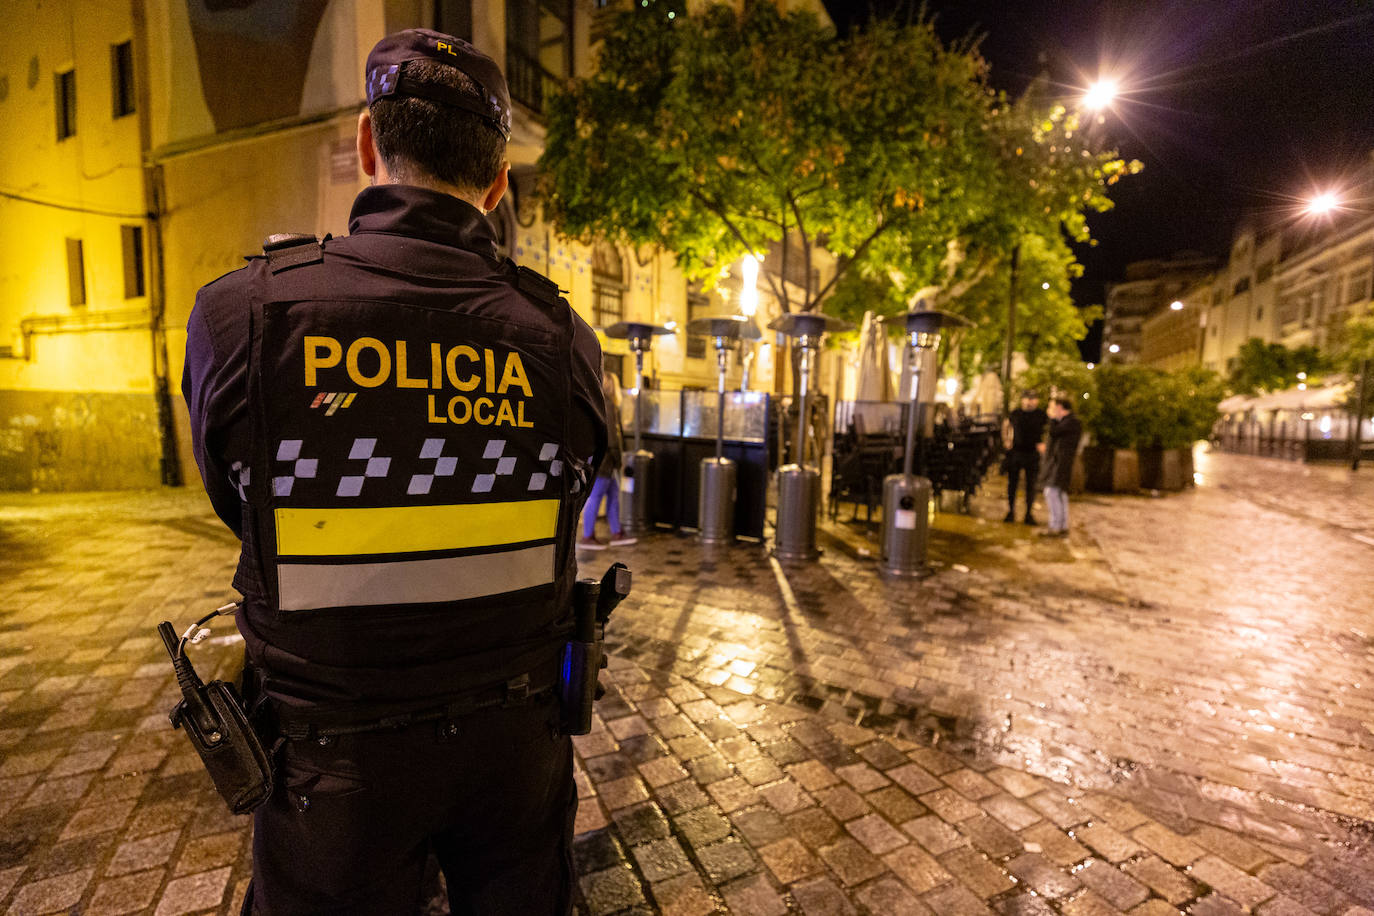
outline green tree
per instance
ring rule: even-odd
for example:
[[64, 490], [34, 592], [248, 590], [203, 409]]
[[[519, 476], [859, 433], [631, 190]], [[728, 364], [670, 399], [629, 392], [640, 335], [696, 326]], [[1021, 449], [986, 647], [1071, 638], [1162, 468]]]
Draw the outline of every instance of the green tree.
[[840, 40], [814, 16], [805, 12], [782, 13], [772, 3], [748, 0], [738, 10], [723, 4], [668, 22], [659, 14], [628, 10], [615, 15], [599, 56], [597, 72], [554, 97], [550, 106], [546, 151], [540, 161], [546, 211], [561, 230], [581, 239], [608, 238], [635, 244], [655, 243], [674, 252], [688, 275], [711, 281], [742, 255], [778, 250], [782, 275], [799, 279], [797, 294], [767, 270], [762, 275], [785, 310], [812, 309], [830, 290], [812, 285], [812, 265], [820, 247], [848, 263], [864, 256], [878, 238], [897, 227], [914, 225], [916, 211], [937, 222], [962, 199], [958, 171], [974, 159], [985, 98], [976, 57], [943, 48], [928, 24], [910, 28], [878, 26], [860, 42]]
[[1093, 399], [1096, 403], [1091, 418], [1084, 424], [1092, 433], [1097, 444], [1117, 448], [1132, 448], [1145, 441], [1150, 429], [1157, 421], [1153, 416], [1156, 406], [1152, 395], [1155, 379], [1153, 373], [1157, 371], [1134, 365], [1105, 364], [1094, 370], [1095, 391]]
[[965, 373], [1000, 366], [1004, 349], [1015, 259], [1016, 349], [1033, 363], [1040, 353], [1059, 350], [1070, 354], [1100, 313], [1100, 307], [1076, 310], [1070, 295], [1070, 281], [1082, 272], [1067, 241], [1090, 242], [1085, 213], [1110, 209], [1109, 187], [1141, 166], [1095, 149], [1082, 130], [1076, 114], [1047, 100], [1039, 83], [1014, 103], [999, 95], [988, 111], [985, 135], [992, 169], [965, 176], [977, 199], [996, 201], [992, 207], [966, 213], [951, 235], [933, 239], [894, 233], [881, 243], [880, 257], [869, 260], [842, 282], [827, 310], [846, 316], [859, 315], [867, 307], [886, 314], [902, 311], [919, 299], [969, 318], [974, 324], [961, 349]]
[[[993, 273], [1011, 238], [1030, 233], [1053, 239], [1062, 225], [1074, 237], [1084, 237], [1083, 208], [1108, 206], [1103, 189], [1128, 167], [1084, 148], [1072, 116], [1061, 108], [1012, 103], [988, 90], [983, 59], [969, 46], [946, 47], [926, 20], [909, 24], [881, 21], [842, 37], [805, 12], [782, 13], [771, 2], [745, 0], [738, 9], [723, 3], [668, 21], [657, 6], [620, 12], [611, 20], [594, 75], [575, 82], [551, 100], [541, 188], [547, 214], [562, 231], [585, 241], [602, 238], [671, 249], [688, 275], [711, 282], [744, 253], [777, 252], [763, 276], [784, 310], [814, 310], [834, 292], [848, 314], [870, 299], [887, 315], [904, 311], [922, 288], [935, 287], [954, 302]], [[812, 282], [812, 265], [822, 248], [838, 260], [838, 271], [822, 287]], [[797, 278], [796, 292], [777, 277]], [[840, 284], [858, 284], [839, 297]]]
[[1135, 444], [1142, 447], [1183, 448], [1198, 440], [1208, 437], [1218, 416], [1217, 407], [1225, 393], [1225, 385], [1216, 373], [1199, 366], [1175, 371], [1145, 370], [1144, 384], [1134, 391], [1128, 407], [1138, 413], [1140, 421], [1139, 437]]
[[1300, 372], [1312, 376], [1327, 370], [1330, 364], [1315, 346], [1306, 346], [1290, 349], [1279, 343], [1267, 343], [1259, 338], [1250, 338], [1240, 348], [1230, 366], [1227, 378], [1227, 384], [1232, 393], [1251, 395], [1264, 391], [1280, 391], [1298, 384]]
[[1349, 374], [1355, 381], [1355, 385], [1345, 401], [1352, 412], [1357, 410], [1359, 404], [1365, 405], [1364, 416], [1368, 417], [1374, 409], [1374, 314], [1347, 319], [1337, 338], [1333, 364]]

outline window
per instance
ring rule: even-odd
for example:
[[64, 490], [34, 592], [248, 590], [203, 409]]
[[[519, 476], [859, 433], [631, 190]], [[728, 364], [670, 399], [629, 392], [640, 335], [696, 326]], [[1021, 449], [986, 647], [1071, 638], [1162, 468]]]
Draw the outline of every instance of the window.
[[1236, 281], [1233, 288], [1233, 295], [1238, 295], [1249, 290], [1251, 283], [1249, 276], [1243, 277]]
[[1263, 306], [1256, 308], [1255, 320], [1258, 321], [1263, 318]]
[[1270, 279], [1273, 274], [1275, 267], [1275, 261], [1267, 261], [1257, 268], [1256, 283], [1263, 283]]
[[128, 41], [111, 46], [112, 74], [113, 117], [117, 119], [135, 113], [136, 105], [132, 43]]
[[[699, 284], [689, 284], [686, 298], [688, 323], [697, 318], [706, 316], [710, 309], [710, 300], [708, 296], [701, 292]], [[706, 337], [690, 333], [687, 337], [686, 355], [690, 358], [706, 358], [707, 344]]]
[[124, 298], [129, 299], [145, 296], [144, 269], [143, 231], [141, 226], [121, 226], [124, 276]]
[[75, 135], [77, 127], [76, 120], [76, 87], [74, 69], [55, 74], [55, 97], [57, 140], [61, 141]]
[[572, 72], [572, 9], [569, 0], [509, 0], [506, 4], [507, 47], [506, 72], [511, 98], [542, 114], [544, 96], [549, 85], [570, 76]]
[[437, 0], [435, 7], [435, 29], [446, 34], [468, 41], [472, 40], [472, 7], [471, 0]]
[[86, 304], [86, 290], [84, 276], [84, 254], [82, 239], [66, 238], [66, 246], [69, 292], [69, 302], [71, 306], [81, 306]]
[[1349, 274], [1346, 279], [1346, 287], [1345, 304], [1350, 305], [1370, 299], [1371, 275], [1369, 269]]
[[624, 315], [624, 292], [627, 287], [622, 261], [616, 249], [609, 244], [598, 244], [593, 248], [592, 265], [593, 293], [592, 324], [597, 327], [605, 327], [622, 320]]

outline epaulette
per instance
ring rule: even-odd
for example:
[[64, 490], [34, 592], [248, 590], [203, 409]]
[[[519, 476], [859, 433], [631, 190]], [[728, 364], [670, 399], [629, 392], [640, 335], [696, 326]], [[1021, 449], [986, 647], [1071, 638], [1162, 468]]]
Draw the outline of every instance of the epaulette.
[[274, 274], [293, 267], [323, 261], [323, 245], [317, 237], [312, 234], [281, 233], [268, 236], [263, 243], [263, 253], [267, 259], [269, 271]]
[[555, 306], [559, 304], [562, 292], [556, 283], [545, 276], [525, 266], [518, 266], [517, 271], [517, 286], [524, 293], [539, 301], [551, 306]]

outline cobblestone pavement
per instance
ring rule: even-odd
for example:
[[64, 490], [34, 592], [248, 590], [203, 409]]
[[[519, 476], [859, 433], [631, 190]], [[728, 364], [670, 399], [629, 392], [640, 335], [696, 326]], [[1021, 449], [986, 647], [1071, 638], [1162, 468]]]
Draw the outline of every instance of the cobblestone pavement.
[[[588, 557], [590, 568], [623, 558], [635, 568], [635, 593], [613, 618], [611, 688], [578, 752], [580, 906], [588, 912], [954, 914], [1374, 914], [1374, 755], [1374, 545], [1367, 543], [1374, 474], [1315, 473], [1256, 459], [1210, 456], [1199, 464], [1203, 485], [1182, 495], [1074, 499], [1072, 538], [1042, 542], [1026, 526], [997, 523], [1003, 510], [991, 497], [975, 501], [974, 515], [940, 514], [931, 550], [938, 572], [914, 583], [879, 577], [867, 528], [842, 521], [826, 526], [819, 563], [785, 568], [751, 544], [705, 552], [690, 538], [661, 533], [632, 548]], [[227, 598], [235, 547], [196, 493], [0, 497], [0, 913], [235, 913], [248, 878], [248, 821], [227, 815], [182, 737], [165, 724], [176, 689], [153, 628], [162, 618], [181, 622]], [[227, 670], [240, 647], [223, 627], [201, 656]], [[1285, 485], [1298, 494], [1295, 506], [1269, 501]]]

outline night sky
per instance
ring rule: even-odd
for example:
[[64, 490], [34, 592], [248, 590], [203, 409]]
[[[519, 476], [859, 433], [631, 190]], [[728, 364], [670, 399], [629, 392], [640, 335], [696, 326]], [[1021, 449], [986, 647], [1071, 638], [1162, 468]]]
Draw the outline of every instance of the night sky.
[[[979, 34], [995, 87], [1016, 95], [1042, 70], [1071, 99], [1100, 72], [1117, 74], [1125, 93], [1107, 116], [1106, 130], [1121, 155], [1142, 161], [1146, 170], [1114, 187], [1115, 210], [1089, 220], [1098, 246], [1078, 249], [1086, 274], [1073, 288], [1079, 305], [1102, 303], [1105, 283], [1122, 279], [1127, 262], [1190, 250], [1224, 259], [1235, 225], [1251, 214], [1267, 222], [1292, 217], [1305, 194], [1349, 179], [1374, 149], [1374, 0], [1193, 0], [1082, 3], [1078, 0], [946, 0], [926, 3], [946, 41]], [[826, 5], [840, 27], [859, 21], [872, 4], [834, 0]], [[1096, 340], [1090, 341], [1084, 357], [1096, 359]], [[888, 11], [897, 0], [874, 0]]]

